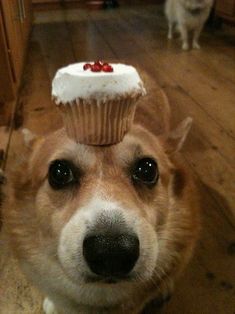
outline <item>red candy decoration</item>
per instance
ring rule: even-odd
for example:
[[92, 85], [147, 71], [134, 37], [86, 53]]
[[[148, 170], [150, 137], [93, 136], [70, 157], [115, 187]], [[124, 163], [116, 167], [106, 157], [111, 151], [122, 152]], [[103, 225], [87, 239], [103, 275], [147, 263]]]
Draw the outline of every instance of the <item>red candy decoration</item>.
[[83, 69], [86, 70], [91, 69], [92, 65], [88, 63], [86, 63], [85, 65], [84, 63]]
[[94, 64], [99, 66], [102, 67], [103, 66], [103, 62], [99, 60], [97, 60]]
[[91, 67], [91, 71], [94, 72], [101, 72], [102, 68], [103, 67], [98, 64], [93, 64]]
[[105, 65], [103, 65], [102, 70], [102, 71], [107, 72], [113, 72], [113, 67], [111, 65], [107, 64]]
[[102, 72], [100, 71], [107, 72], [112, 72], [114, 71], [112, 66], [108, 63], [107, 62], [103, 63], [102, 61], [98, 60], [96, 61], [92, 64], [88, 63], [84, 64], [83, 68], [86, 72], [86, 70], [91, 70], [93, 72]]

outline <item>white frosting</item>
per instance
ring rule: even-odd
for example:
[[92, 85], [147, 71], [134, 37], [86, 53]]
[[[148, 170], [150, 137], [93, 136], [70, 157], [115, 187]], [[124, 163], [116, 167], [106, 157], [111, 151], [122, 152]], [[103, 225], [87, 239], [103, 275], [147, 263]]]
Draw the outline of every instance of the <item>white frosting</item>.
[[113, 68], [113, 72], [93, 72], [90, 70], [83, 70], [84, 61], [83, 63], [78, 63], [67, 66], [58, 70], [52, 82], [52, 95], [55, 99], [57, 103], [64, 103], [71, 102], [77, 98], [86, 99], [93, 99], [100, 101], [107, 99], [114, 99], [122, 96], [126, 94], [130, 95], [134, 93], [140, 94], [142, 95], [146, 93], [142, 82], [136, 70], [133, 66], [121, 64], [110, 64]]

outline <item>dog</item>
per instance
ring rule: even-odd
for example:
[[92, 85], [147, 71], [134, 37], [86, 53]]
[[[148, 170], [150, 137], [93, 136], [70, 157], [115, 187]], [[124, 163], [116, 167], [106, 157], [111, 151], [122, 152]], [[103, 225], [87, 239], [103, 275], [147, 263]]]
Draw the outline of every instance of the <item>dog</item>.
[[189, 261], [195, 246], [200, 228], [200, 208], [194, 180], [180, 158], [180, 150], [192, 125], [191, 117], [184, 120], [175, 130], [159, 134], [155, 134], [150, 131], [149, 126], [154, 126], [157, 113], [148, 116], [137, 110], [135, 122], [131, 130], [120, 143], [104, 147], [83, 145], [69, 139], [63, 127], [41, 138], [25, 132], [24, 152], [16, 158], [7, 173], [8, 178], [4, 192], [6, 196], [3, 205], [4, 226], [7, 231], [11, 245], [24, 273], [46, 296], [43, 305], [45, 314], [141, 314], [156, 313], [156, 309], [169, 300], [176, 280]]
[[173, 28], [175, 24], [181, 35], [182, 41], [182, 50], [189, 50], [189, 42], [188, 38], [189, 36], [189, 32], [193, 32], [193, 38], [192, 47], [195, 49], [200, 49], [200, 46], [198, 42], [200, 34], [213, 6], [213, 0], [166, 0], [165, 7], [165, 14], [167, 18], [168, 22], [168, 39], [172, 39]]

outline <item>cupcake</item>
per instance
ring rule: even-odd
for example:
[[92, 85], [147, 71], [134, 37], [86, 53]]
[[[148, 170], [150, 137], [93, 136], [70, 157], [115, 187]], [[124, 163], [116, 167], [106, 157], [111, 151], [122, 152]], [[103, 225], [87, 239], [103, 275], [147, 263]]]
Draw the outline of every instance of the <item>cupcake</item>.
[[98, 61], [94, 63], [78, 63], [67, 66], [58, 70], [52, 82], [52, 97], [60, 110], [68, 136], [77, 142], [92, 145], [105, 145], [114, 144], [120, 142], [131, 127], [133, 122], [136, 105], [137, 100], [145, 93], [145, 89], [136, 69], [132, 66], [123, 64], [109, 64]]

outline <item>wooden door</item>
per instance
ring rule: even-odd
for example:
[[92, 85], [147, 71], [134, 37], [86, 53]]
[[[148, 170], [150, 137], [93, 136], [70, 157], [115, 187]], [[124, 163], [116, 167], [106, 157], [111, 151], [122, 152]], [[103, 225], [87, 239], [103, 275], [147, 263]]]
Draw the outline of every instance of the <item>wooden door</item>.
[[2, 1], [2, 8], [4, 17], [5, 27], [6, 34], [9, 47], [9, 55], [11, 59], [13, 66], [13, 80], [16, 82], [20, 76], [22, 68], [23, 48], [23, 38], [21, 28], [21, 24], [23, 20], [20, 4], [20, 0], [9, 0], [7, 1]]
[[216, 11], [225, 15], [232, 16], [234, 16], [235, 14], [235, 0], [217, 0], [216, 5]]

